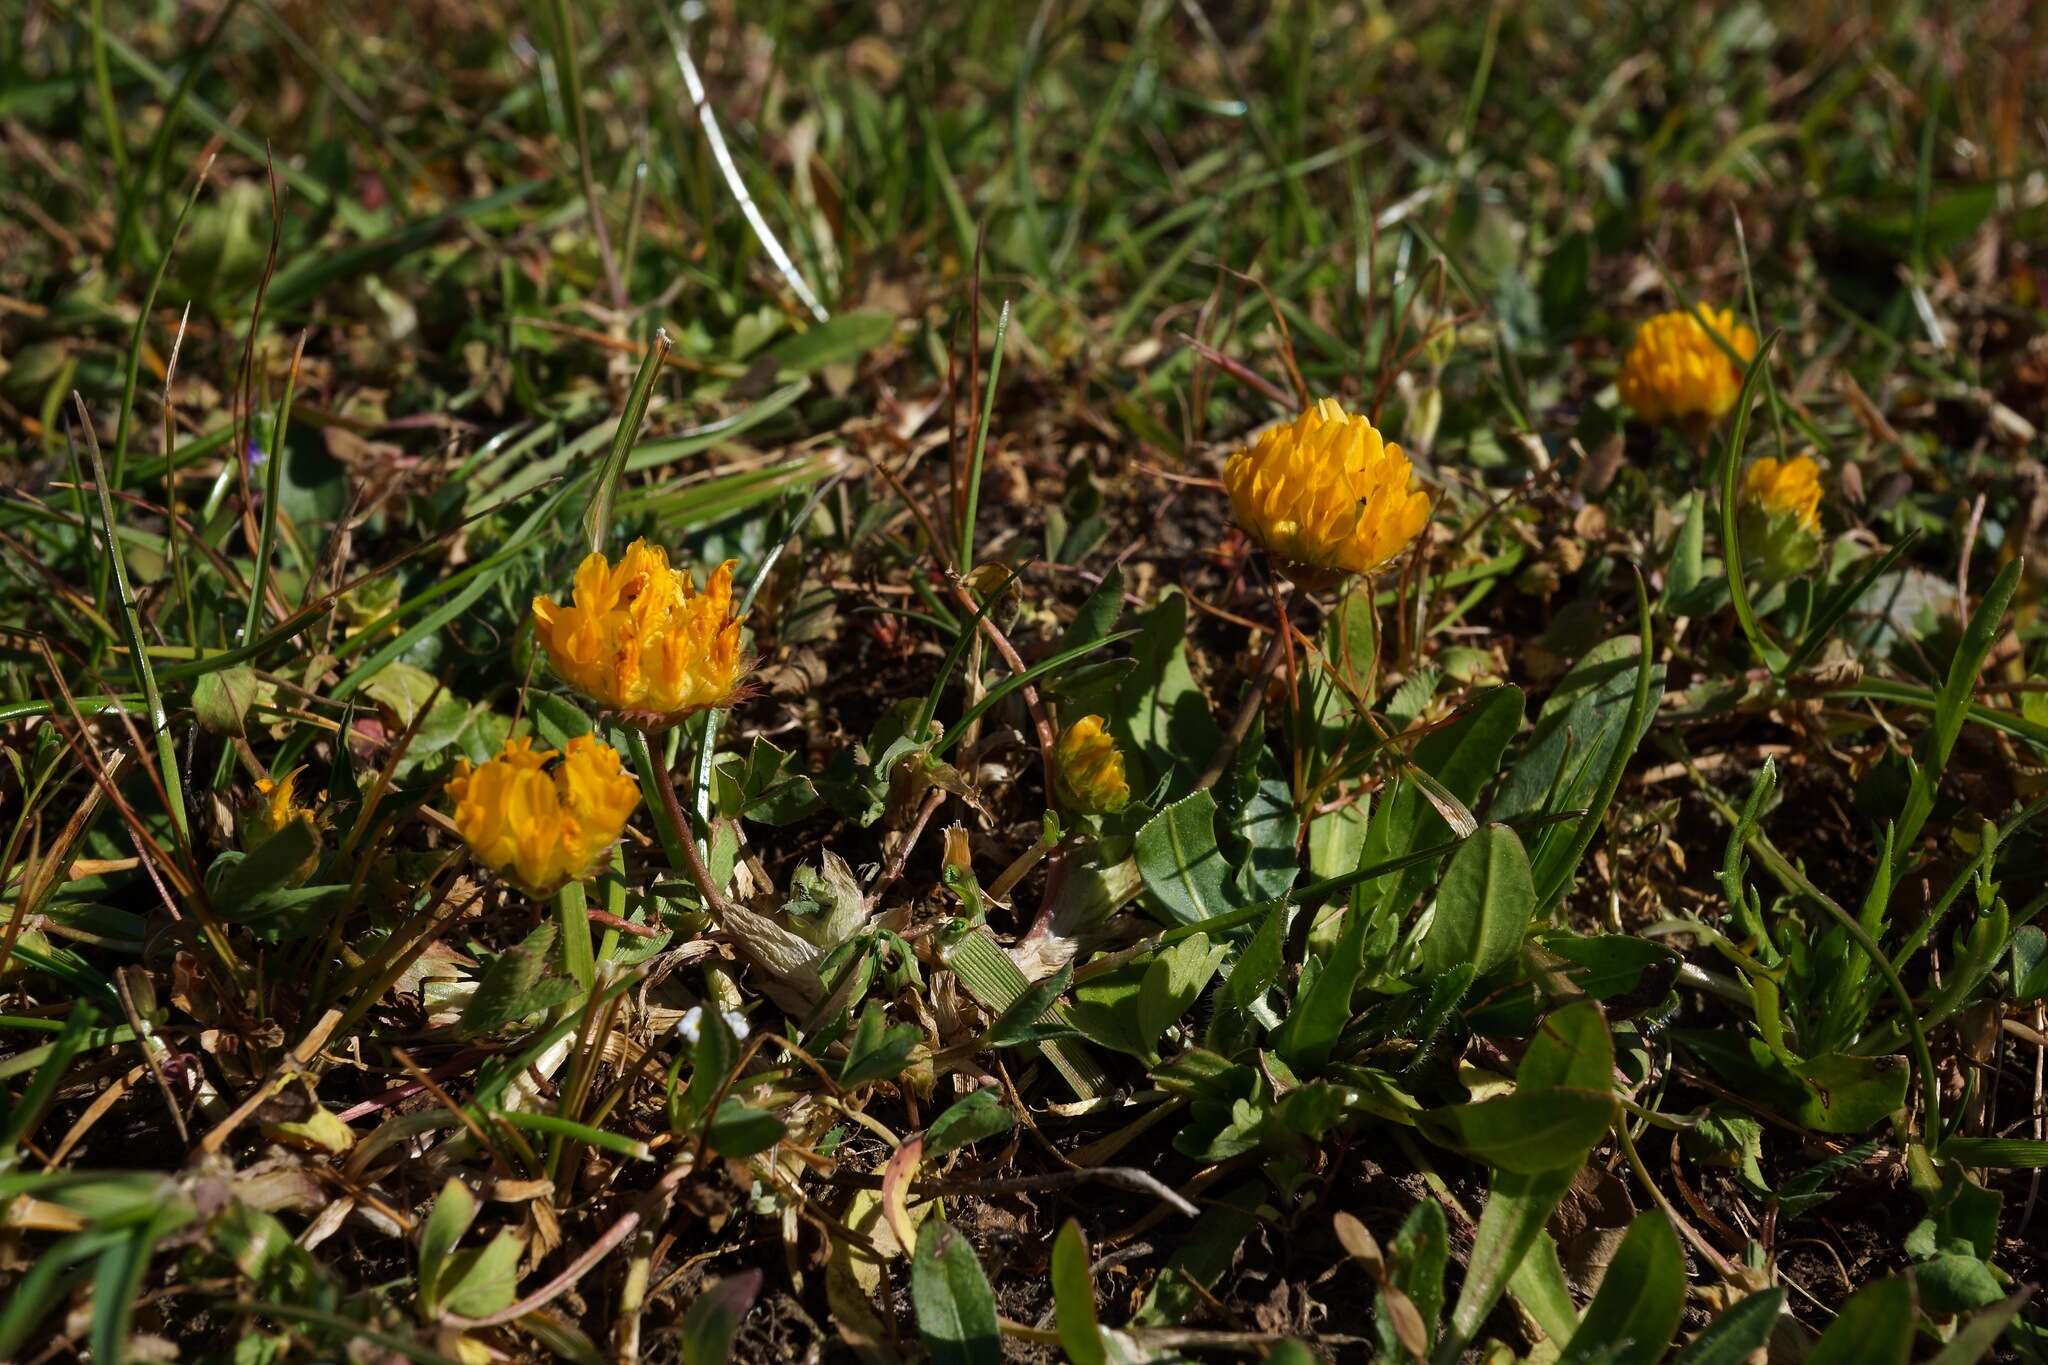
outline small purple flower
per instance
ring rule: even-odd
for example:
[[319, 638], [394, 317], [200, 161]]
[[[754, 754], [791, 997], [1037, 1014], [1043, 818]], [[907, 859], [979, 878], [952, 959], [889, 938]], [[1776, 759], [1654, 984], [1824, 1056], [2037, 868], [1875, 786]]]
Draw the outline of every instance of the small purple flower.
[[248, 468], [252, 473], [263, 466], [267, 458], [266, 453], [252, 436], [247, 443], [245, 453], [245, 462]]

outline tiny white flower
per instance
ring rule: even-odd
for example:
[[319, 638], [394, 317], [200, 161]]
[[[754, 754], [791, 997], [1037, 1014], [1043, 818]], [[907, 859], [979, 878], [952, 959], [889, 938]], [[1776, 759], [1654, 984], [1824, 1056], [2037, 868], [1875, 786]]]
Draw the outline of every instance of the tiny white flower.
[[[703, 1006], [693, 1006], [684, 1012], [677, 1022], [676, 1028], [680, 1036], [693, 1047], [700, 1041], [703, 1017]], [[721, 1016], [736, 1041], [743, 1041], [750, 1036], [750, 1025], [746, 1016], [737, 1011], [721, 1011]]]

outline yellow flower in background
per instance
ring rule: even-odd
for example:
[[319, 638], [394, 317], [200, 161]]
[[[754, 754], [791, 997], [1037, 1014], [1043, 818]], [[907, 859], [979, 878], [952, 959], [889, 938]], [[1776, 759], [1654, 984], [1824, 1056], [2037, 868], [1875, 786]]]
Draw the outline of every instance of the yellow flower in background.
[[624, 721], [647, 728], [661, 728], [697, 711], [729, 703], [745, 670], [740, 654], [740, 628], [732, 613], [732, 560], [718, 567], [701, 593], [688, 574], [671, 568], [665, 551], [642, 540], [634, 541], [615, 566], [599, 551], [586, 556], [575, 575], [572, 603], [564, 606], [543, 595], [533, 599], [536, 634], [556, 673], [574, 689], [618, 713]]
[[1387, 442], [1365, 417], [1348, 414], [1337, 400], [1325, 398], [1290, 423], [1267, 429], [1252, 446], [1232, 454], [1222, 473], [1236, 522], [1273, 557], [1279, 570], [1305, 587], [1323, 586], [1347, 574], [1372, 572], [1403, 551], [1422, 529], [1429, 515], [1428, 495], [1413, 487], [1413, 467], [1399, 445]]
[[616, 842], [638, 802], [639, 786], [623, 772], [618, 752], [598, 741], [581, 735], [573, 739], [550, 770], [556, 751], [534, 749], [530, 738], [509, 739], [498, 757], [476, 768], [460, 759], [446, 789], [455, 802], [454, 825], [478, 860], [536, 896], [546, 895], [567, 881], [591, 876]]
[[1710, 327], [1746, 362], [1755, 356], [1759, 342], [1753, 330], [1739, 323], [1729, 309], [1714, 310], [1701, 305], [1696, 312], [1670, 311], [1643, 322], [1624, 357], [1617, 383], [1621, 398], [1639, 417], [1655, 423], [1677, 419], [1716, 420], [1733, 408], [1741, 389], [1743, 373], [1708, 331]]
[[1078, 814], [1111, 814], [1125, 807], [1130, 796], [1123, 757], [1099, 716], [1088, 715], [1070, 725], [1059, 739], [1054, 753], [1056, 780], [1061, 798]]
[[1819, 504], [1822, 494], [1819, 465], [1808, 456], [1802, 455], [1783, 462], [1769, 457], [1759, 458], [1750, 465], [1744, 475], [1741, 492], [1742, 501], [1763, 509], [1767, 514], [1790, 516], [1808, 533], [1820, 530]]

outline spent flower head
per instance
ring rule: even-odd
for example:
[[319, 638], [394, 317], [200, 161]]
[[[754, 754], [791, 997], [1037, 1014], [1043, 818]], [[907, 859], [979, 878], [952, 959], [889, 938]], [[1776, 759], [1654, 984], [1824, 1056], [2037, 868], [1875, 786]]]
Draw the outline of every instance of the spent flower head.
[[1056, 781], [1061, 799], [1076, 813], [1094, 815], [1112, 814], [1126, 806], [1130, 795], [1123, 756], [1098, 715], [1087, 715], [1071, 724], [1059, 738], [1054, 753]]
[[1720, 419], [1734, 406], [1740, 392], [1744, 373], [1716, 341], [1716, 335], [1746, 362], [1755, 356], [1759, 343], [1755, 333], [1726, 309], [1715, 310], [1700, 304], [1694, 311], [1671, 310], [1642, 323], [1623, 360], [1617, 383], [1621, 398], [1639, 417], [1652, 422], [1683, 421], [1699, 423]]
[[460, 759], [446, 789], [455, 802], [454, 824], [476, 858], [534, 896], [545, 896], [568, 881], [585, 879], [597, 871], [638, 803], [639, 787], [624, 771], [617, 751], [587, 736], [577, 736], [560, 752], [535, 748], [528, 737], [510, 738], [498, 756], [477, 768]]
[[1325, 397], [1288, 424], [1267, 428], [1252, 445], [1231, 455], [1222, 474], [1236, 523], [1271, 555], [1278, 570], [1304, 587], [1327, 586], [1349, 574], [1370, 573], [1401, 553], [1421, 531], [1429, 516], [1429, 496], [1414, 486], [1413, 466], [1399, 445], [1387, 442], [1366, 418], [1347, 413], [1337, 400]]
[[732, 560], [720, 565], [700, 592], [689, 574], [672, 568], [664, 550], [642, 539], [633, 541], [615, 566], [599, 551], [586, 556], [576, 572], [571, 603], [564, 605], [547, 596], [535, 596], [532, 606], [537, 638], [557, 675], [580, 693], [617, 713], [623, 722], [645, 729], [663, 729], [693, 713], [730, 703], [747, 668], [740, 654], [740, 624], [732, 614]]

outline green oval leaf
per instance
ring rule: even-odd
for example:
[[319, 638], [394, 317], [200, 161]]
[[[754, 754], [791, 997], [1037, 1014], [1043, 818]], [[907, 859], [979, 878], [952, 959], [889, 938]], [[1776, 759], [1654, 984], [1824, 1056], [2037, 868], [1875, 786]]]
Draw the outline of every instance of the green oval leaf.
[[1651, 1365], [1663, 1356], [1682, 1318], [1685, 1292], [1684, 1256], [1668, 1218], [1660, 1209], [1652, 1209], [1638, 1216], [1631, 1224], [1578, 1328], [1559, 1359], [1559, 1365], [1590, 1365], [1604, 1361], [1612, 1365]]
[[1468, 961], [1482, 974], [1512, 960], [1520, 947], [1535, 908], [1536, 898], [1530, 863], [1519, 837], [1506, 825], [1488, 824], [1471, 835], [1452, 856], [1438, 892], [1434, 918], [1420, 946], [1422, 967], [1432, 975]]
[[912, 1297], [919, 1332], [935, 1365], [1002, 1365], [1001, 1339], [992, 1290], [967, 1239], [938, 1218], [928, 1218], [919, 1231], [911, 1276]]

